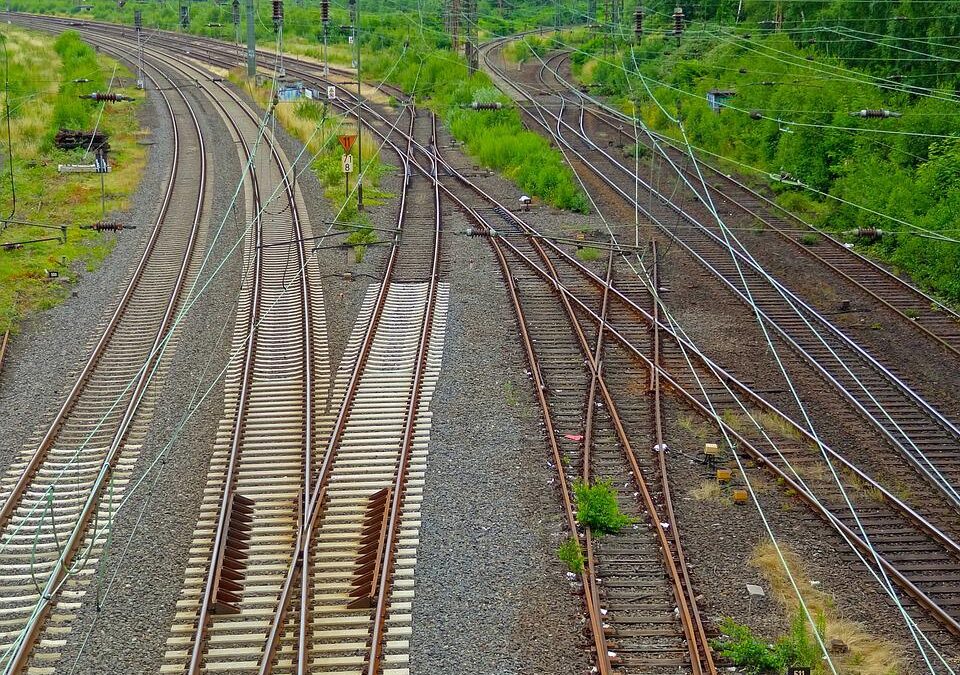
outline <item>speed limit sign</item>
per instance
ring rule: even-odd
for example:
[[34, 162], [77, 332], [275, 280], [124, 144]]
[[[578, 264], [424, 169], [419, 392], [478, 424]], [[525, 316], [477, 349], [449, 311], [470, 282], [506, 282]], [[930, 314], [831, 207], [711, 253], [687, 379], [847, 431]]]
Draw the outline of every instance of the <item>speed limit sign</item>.
[[341, 160], [343, 173], [349, 174], [353, 172], [353, 156], [350, 154], [343, 154]]
[[327, 86], [327, 98], [332, 101], [336, 99], [336, 87], [332, 85]]

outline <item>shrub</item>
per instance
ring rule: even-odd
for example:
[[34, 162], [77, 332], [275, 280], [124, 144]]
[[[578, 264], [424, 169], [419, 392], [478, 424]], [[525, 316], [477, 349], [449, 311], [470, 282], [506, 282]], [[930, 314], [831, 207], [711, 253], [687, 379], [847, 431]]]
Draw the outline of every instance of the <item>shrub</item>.
[[[820, 669], [821, 655], [819, 645], [809, 630], [805, 614], [799, 611], [793, 617], [789, 632], [771, 644], [754, 635], [748, 626], [737, 623], [728, 617], [721, 624], [723, 638], [714, 642], [714, 646], [727, 658], [750, 673], [782, 672], [787, 668], [793, 666], [806, 666], [813, 667], [815, 672]], [[825, 630], [825, 617], [821, 616], [816, 617], [817, 630], [822, 640]]]
[[560, 560], [566, 564], [570, 572], [577, 574], [581, 574], [584, 570], [584, 557], [578, 539], [574, 536], [562, 544], [558, 549], [557, 554]]
[[596, 534], [616, 533], [624, 527], [632, 523], [633, 519], [621, 513], [617, 500], [617, 494], [610, 481], [597, 481], [592, 486], [578, 480], [574, 485], [574, 492], [577, 512], [576, 516], [577, 522], [590, 528]]
[[585, 247], [577, 248], [576, 254], [579, 259], [586, 262], [595, 261], [601, 257], [601, 251], [594, 247]]

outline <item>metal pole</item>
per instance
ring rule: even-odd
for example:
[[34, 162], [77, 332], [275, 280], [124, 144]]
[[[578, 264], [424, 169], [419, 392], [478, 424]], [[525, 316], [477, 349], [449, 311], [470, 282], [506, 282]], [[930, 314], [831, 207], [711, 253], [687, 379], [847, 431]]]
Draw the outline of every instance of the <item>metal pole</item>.
[[355, 11], [354, 34], [354, 44], [356, 52], [357, 94], [357, 145], [358, 149], [357, 162], [358, 181], [357, 182], [357, 201], [358, 211], [363, 211], [363, 177], [362, 138], [362, 117], [361, 94], [361, 54], [359, 36], [360, 13], [359, 6], [359, 0], [354, 0]]
[[250, 79], [256, 77], [256, 50], [253, 0], [246, 0], [247, 38], [247, 74]]
[[9, 85], [9, 66], [6, 36], [1, 36], [4, 54], [5, 74], [4, 80], [5, 100], [5, 113], [7, 132], [8, 158], [9, 168], [10, 183], [12, 198], [11, 210], [6, 220], [8, 221], [15, 216], [17, 209], [14, 169], [14, 159], [12, 149], [12, 139], [9, 102], [10, 98]]

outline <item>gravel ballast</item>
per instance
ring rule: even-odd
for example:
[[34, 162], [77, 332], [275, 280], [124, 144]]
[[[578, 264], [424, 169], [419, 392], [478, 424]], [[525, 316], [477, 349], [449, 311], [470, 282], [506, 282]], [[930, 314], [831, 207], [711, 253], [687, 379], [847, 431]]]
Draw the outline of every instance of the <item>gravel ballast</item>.
[[468, 223], [459, 214], [447, 216], [447, 249], [451, 269], [450, 308], [441, 375], [432, 405], [433, 421], [425, 482], [416, 576], [411, 661], [413, 673], [574, 673], [588, 669], [578, 591], [570, 587], [555, 552], [564, 537], [562, 510], [551, 481], [556, 472], [547, 465], [547, 446], [541, 435], [540, 414], [532, 395], [511, 307], [487, 242], [462, 235]]

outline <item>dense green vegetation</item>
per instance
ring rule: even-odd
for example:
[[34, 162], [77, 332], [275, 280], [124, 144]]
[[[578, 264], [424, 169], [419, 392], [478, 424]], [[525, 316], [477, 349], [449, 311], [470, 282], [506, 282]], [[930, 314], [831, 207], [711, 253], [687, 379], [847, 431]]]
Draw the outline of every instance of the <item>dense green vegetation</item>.
[[[822, 652], [810, 630], [805, 615], [801, 612], [797, 612], [792, 621], [790, 631], [772, 643], [766, 641], [756, 636], [748, 626], [739, 624], [726, 617], [721, 626], [723, 637], [715, 642], [714, 646], [722, 656], [729, 659], [736, 665], [753, 674], [770, 673], [783, 673], [790, 666], [809, 666], [817, 673], [825, 672], [821, 660]], [[824, 633], [824, 620], [821, 616], [818, 620], [818, 631], [822, 637]]]
[[[514, 179], [523, 191], [557, 207], [585, 212], [589, 206], [562, 158], [542, 137], [524, 128], [517, 110], [510, 106], [498, 111], [472, 111], [470, 103], [498, 100], [509, 104], [484, 73], [470, 74], [464, 59], [450, 51], [451, 39], [442, 29], [442, 2], [434, 1], [400, 8], [362, 7], [360, 39], [364, 77], [369, 81], [384, 80], [416, 95], [417, 101], [436, 111], [469, 153], [481, 164]], [[177, 29], [177, 5], [127, 4], [121, 9], [114, 3], [95, 3], [91, 12], [77, 10], [72, 0], [14, 0], [13, 7], [24, 11], [89, 16], [108, 21], [132, 23], [134, 9], [142, 10], [144, 26]], [[318, 7], [285, 4], [284, 39], [286, 49], [317, 58], [321, 56], [322, 29]], [[538, 22], [553, 21], [553, 4], [532, 4], [506, 14], [495, 2], [481, 6], [481, 33], [485, 35], [516, 32]], [[231, 40], [235, 37], [230, 3], [190, 3], [190, 32]], [[338, 28], [349, 23], [349, 16], [342, 6], [331, 6], [331, 30], [328, 39], [330, 60], [350, 65], [353, 60], [346, 33]], [[276, 40], [272, 27], [270, 1], [256, 1], [256, 34], [262, 45], [269, 46]], [[240, 37], [245, 35], [245, 16], [241, 16]]]
[[[74, 261], [93, 267], [110, 249], [111, 238], [79, 227], [102, 219], [100, 175], [92, 174], [58, 174], [57, 164], [93, 162], [82, 150], [65, 151], [55, 148], [52, 141], [59, 127], [92, 129], [98, 118], [101, 130], [109, 134], [111, 148], [109, 160], [115, 170], [104, 176], [106, 212], [125, 208], [140, 179], [145, 160], [145, 148], [137, 143], [140, 125], [136, 117], [136, 103], [101, 104], [79, 98], [79, 94], [107, 90], [113, 79], [112, 91], [138, 97], [141, 93], [130, 87], [120, 87], [120, 78], [129, 85], [132, 76], [82, 42], [76, 33], [68, 32], [56, 39], [7, 27], [2, 35], [10, 66], [8, 71], [11, 136], [13, 140], [13, 173], [18, 207], [14, 214], [4, 127], [3, 132], [3, 169], [0, 173], [0, 202], [4, 218], [15, 220], [0, 227], [0, 244], [49, 239], [0, 249], [0, 332], [16, 326], [18, 321], [32, 311], [52, 306], [67, 294], [67, 286], [61, 282], [74, 277]], [[58, 281], [47, 280], [47, 270], [58, 272]], [[66, 227], [66, 241], [62, 241], [60, 225]]]
[[632, 524], [633, 520], [620, 511], [617, 499], [617, 492], [610, 481], [601, 480], [590, 484], [578, 480], [573, 487], [575, 502], [577, 523], [589, 528], [597, 535], [617, 533], [624, 527]]
[[[778, 193], [780, 203], [819, 226], [830, 229], [913, 276], [922, 285], [957, 303], [960, 299], [960, 244], [935, 239], [911, 226], [956, 238], [960, 231], [960, 145], [956, 136], [957, 103], [945, 82], [928, 96], [877, 86], [865, 72], [853, 69], [839, 58], [822, 55], [816, 44], [799, 45], [788, 33], [731, 33], [714, 24], [700, 31], [691, 28], [678, 47], [673, 37], [647, 35], [639, 46], [620, 45], [618, 52], [604, 55], [605, 38], [581, 31], [565, 39], [565, 44], [579, 50], [573, 57], [575, 74], [600, 94], [611, 96], [628, 114], [636, 111], [649, 127], [678, 139], [681, 132], [673, 117], [681, 120], [693, 145], [707, 151], [700, 156], [722, 165], [725, 169], [760, 177]], [[733, 90], [736, 94], [720, 112], [712, 111], [704, 98], [710, 89]], [[864, 109], [889, 109], [903, 116], [889, 119], [863, 119], [849, 114]], [[878, 242], [859, 241], [854, 235], [857, 228], [881, 228], [885, 234]], [[787, 181], [769, 179], [786, 173]]]

